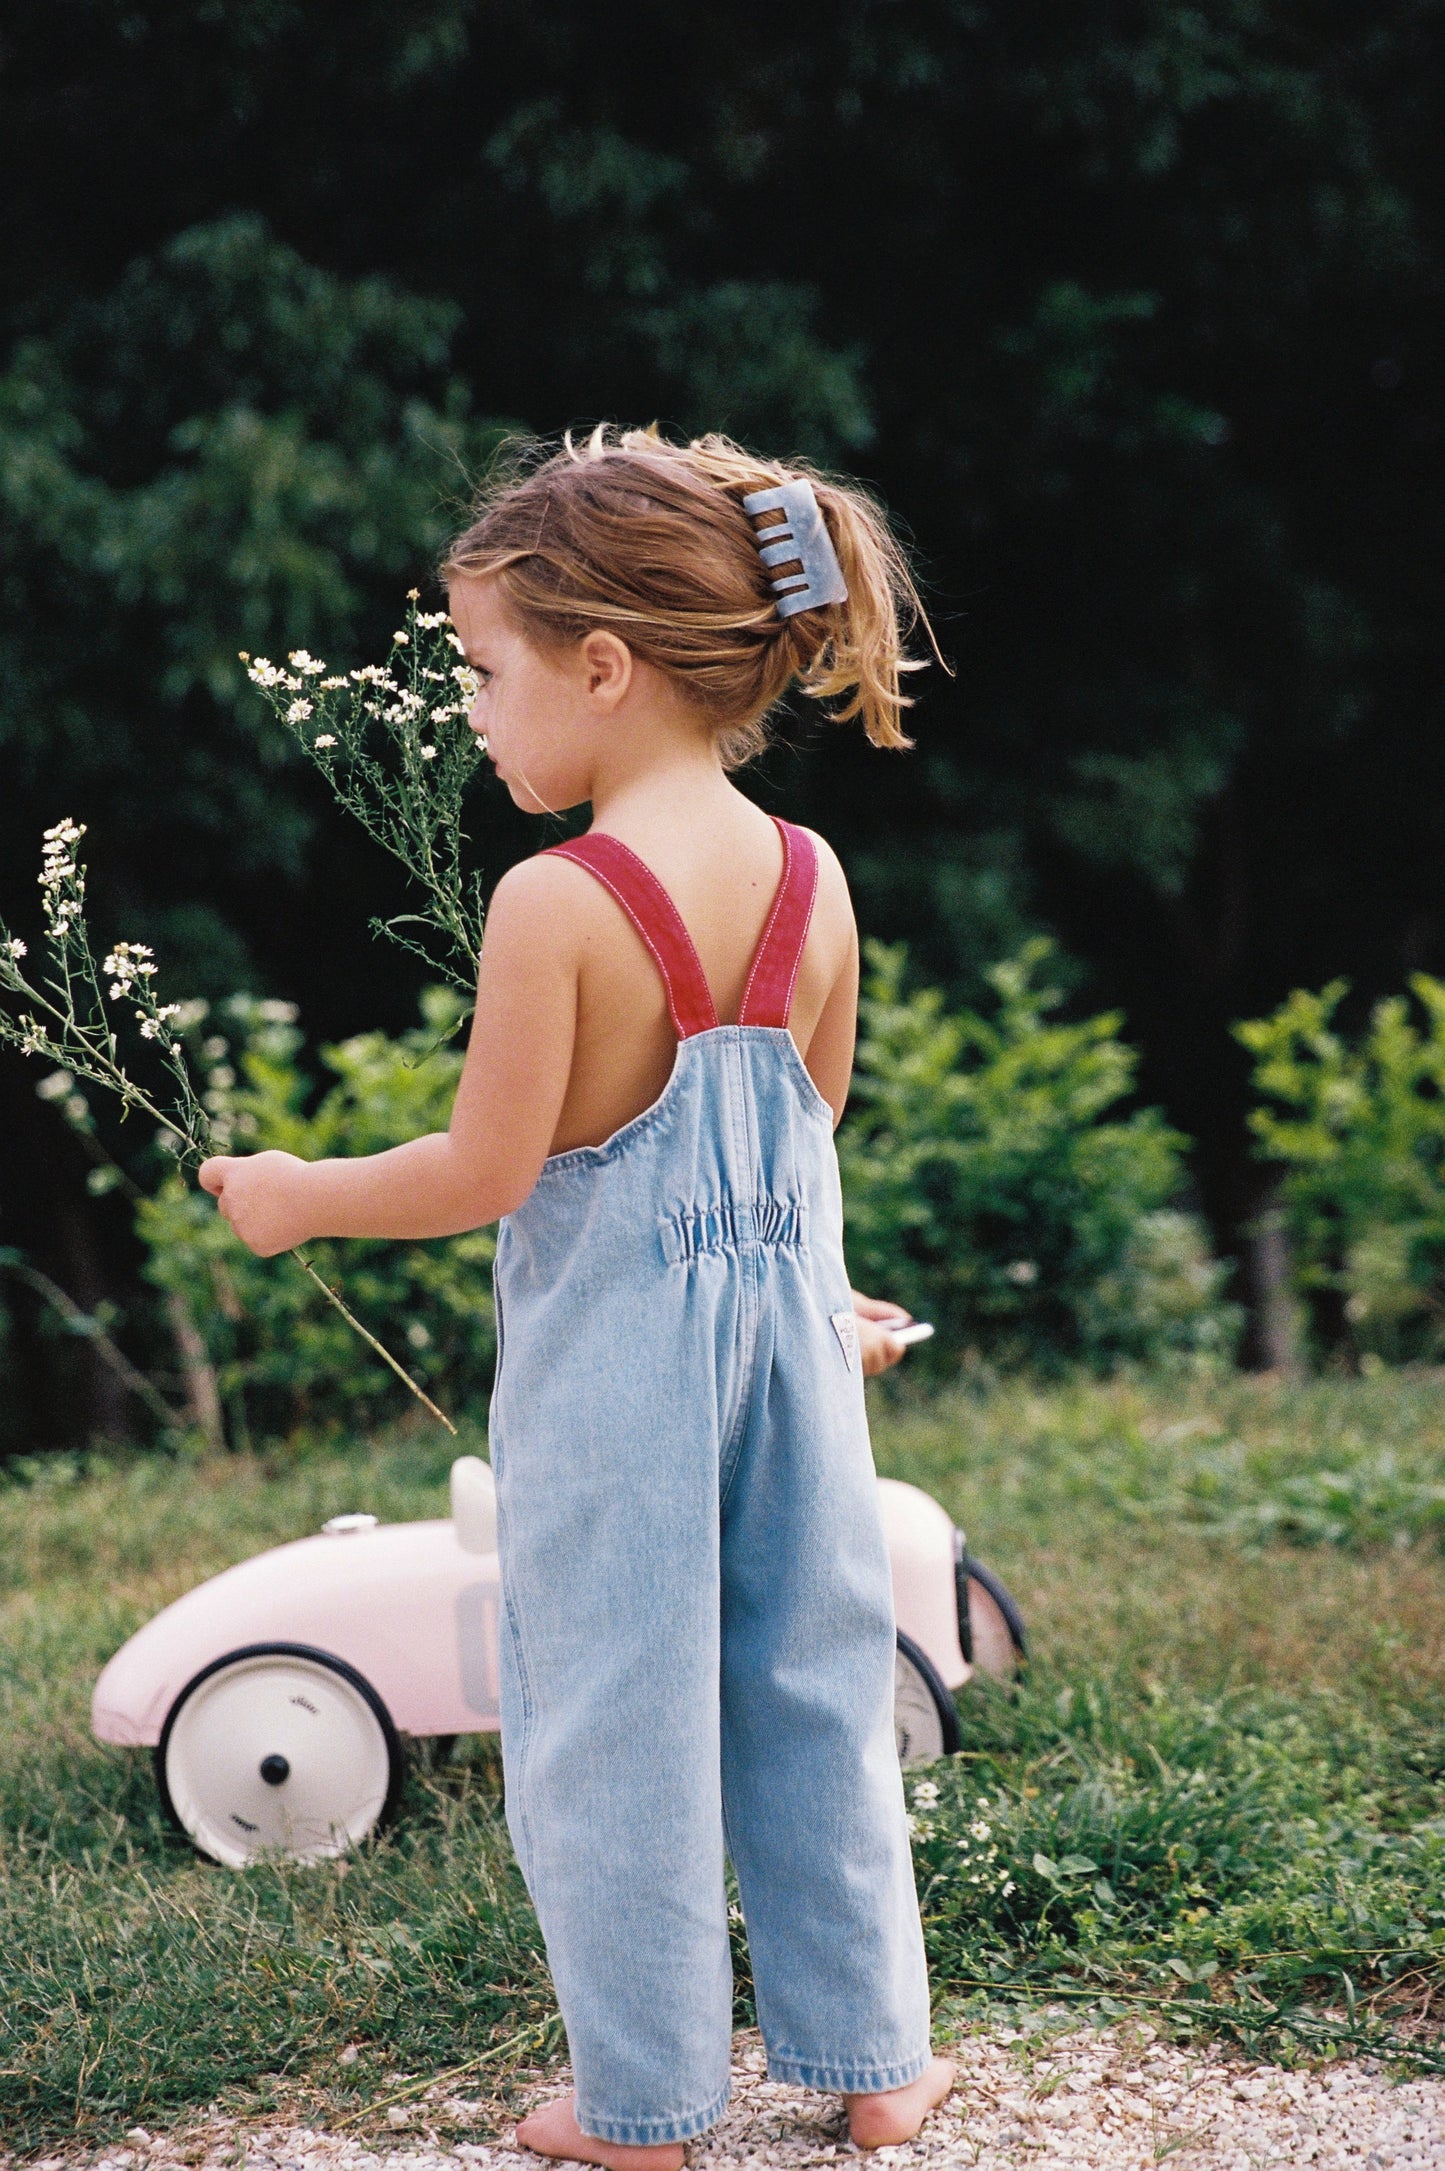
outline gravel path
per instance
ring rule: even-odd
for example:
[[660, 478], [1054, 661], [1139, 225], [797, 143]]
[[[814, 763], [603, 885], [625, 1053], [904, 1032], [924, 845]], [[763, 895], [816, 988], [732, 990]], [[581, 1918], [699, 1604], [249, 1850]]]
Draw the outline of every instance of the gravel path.
[[[1244, 2062], [1214, 2046], [1188, 2050], [1158, 2041], [1148, 2027], [1080, 2031], [1046, 2013], [1032, 2030], [992, 2027], [965, 2035], [957, 2045], [960, 2079], [954, 2095], [912, 2145], [877, 2152], [872, 2162], [899, 2171], [915, 2166], [1031, 2171], [1145, 2171], [1165, 2161], [1179, 2171], [1262, 2171], [1262, 2166], [1358, 2166], [1363, 2171], [1445, 2171], [1445, 2079], [1392, 2082], [1370, 2063], [1339, 2063], [1312, 2073]], [[495, 2106], [439, 2090], [388, 2113], [394, 2138], [386, 2144], [292, 2126], [252, 2125], [214, 2118], [166, 2136], [134, 2130], [122, 2148], [50, 2156], [23, 2164], [0, 2153], [0, 2171], [265, 2171], [542, 2171], [543, 2160], [514, 2147], [438, 2137], [495, 2117]], [[692, 2171], [725, 2171], [745, 2165], [800, 2168], [854, 2158], [837, 2101], [767, 2080], [758, 2037], [743, 2033], [736, 2040], [734, 2100], [723, 2122], [688, 2151]], [[549, 2096], [564, 2077], [553, 2071], [534, 2093]]]

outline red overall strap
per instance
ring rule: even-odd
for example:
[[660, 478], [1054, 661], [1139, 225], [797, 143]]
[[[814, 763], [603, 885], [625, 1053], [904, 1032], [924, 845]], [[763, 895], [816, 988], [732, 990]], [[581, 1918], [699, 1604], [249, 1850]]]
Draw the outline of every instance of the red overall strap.
[[716, 1028], [718, 1021], [710, 990], [689, 934], [665, 888], [647, 865], [616, 837], [594, 831], [572, 841], [548, 848], [551, 855], [565, 857], [586, 868], [611, 892], [654, 957], [663, 981], [672, 1021], [680, 1040]]
[[815, 901], [818, 878], [817, 851], [808, 832], [774, 817], [784, 848], [783, 872], [770, 914], [752, 964], [739, 1013], [739, 1025], [787, 1028], [795, 983]]
[[[681, 1040], [716, 1028], [719, 1022], [709, 986], [690, 936], [667, 891], [649, 867], [620, 840], [606, 833], [595, 832], [547, 849], [554, 856], [565, 857], [587, 869], [611, 892], [652, 954], [662, 976], [673, 1025]], [[813, 910], [818, 878], [817, 852], [808, 833], [774, 817], [783, 845], [785, 867], [749, 973], [738, 1018], [739, 1026], [787, 1027], [796, 977]]]

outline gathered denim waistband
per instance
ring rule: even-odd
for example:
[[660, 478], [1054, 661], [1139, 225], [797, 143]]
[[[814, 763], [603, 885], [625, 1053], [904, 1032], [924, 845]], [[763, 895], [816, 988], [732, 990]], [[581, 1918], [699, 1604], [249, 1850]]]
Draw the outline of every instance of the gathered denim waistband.
[[804, 1198], [763, 1198], [750, 1201], [727, 1198], [679, 1210], [659, 1222], [662, 1250], [669, 1264], [679, 1264], [706, 1253], [760, 1249], [797, 1248], [806, 1245], [808, 1234], [808, 1207]]

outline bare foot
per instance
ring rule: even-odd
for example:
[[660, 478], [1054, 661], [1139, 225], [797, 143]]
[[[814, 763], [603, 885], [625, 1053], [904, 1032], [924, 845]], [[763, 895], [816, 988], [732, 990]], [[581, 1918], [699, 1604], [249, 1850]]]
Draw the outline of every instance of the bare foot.
[[609, 2167], [607, 2171], [682, 2171], [685, 2150], [680, 2142], [645, 2147], [612, 2143], [583, 2133], [575, 2117], [575, 2095], [569, 2094], [538, 2107], [516, 2126], [517, 2143], [541, 2155]]
[[950, 2061], [935, 2057], [922, 2075], [909, 2085], [882, 2093], [844, 2095], [851, 2138], [858, 2148], [868, 2150], [902, 2143], [915, 2138], [929, 2112], [944, 2101], [953, 2086], [954, 2067]]

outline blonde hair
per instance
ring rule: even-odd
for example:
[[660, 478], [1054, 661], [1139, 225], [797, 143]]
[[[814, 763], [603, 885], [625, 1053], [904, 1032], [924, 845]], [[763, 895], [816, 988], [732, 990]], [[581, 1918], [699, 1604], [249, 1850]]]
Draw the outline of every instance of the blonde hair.
[[[923, 667], [904, 654], [905, 633], [926, 619], [904, 556], [878, 505], [861, 489], [796, 460], [788, 465], [755, 456], [719, 434], [676, 445], [656, 431], [599, 426], [583, 443], [523, 444], [483, 486], [471, 524], [451, 545], [439, 569], [441, 578], [494, 577], [515, 620], [538, 645], [570, 644], [601, 625], [617, 633], [636, 654], [673, 677], [713, 725], [725, 765], [735, 768], [763, 749], [769, 714], [794, 683], [840, 723], [858, 716], [875, 746], [904, 749], [902, 673]], [[758, 547], [760, 532], [740, 504], [744, 495], [802, 475], [811, 481], [848, 589], [847, 600], [781, 617]]]

